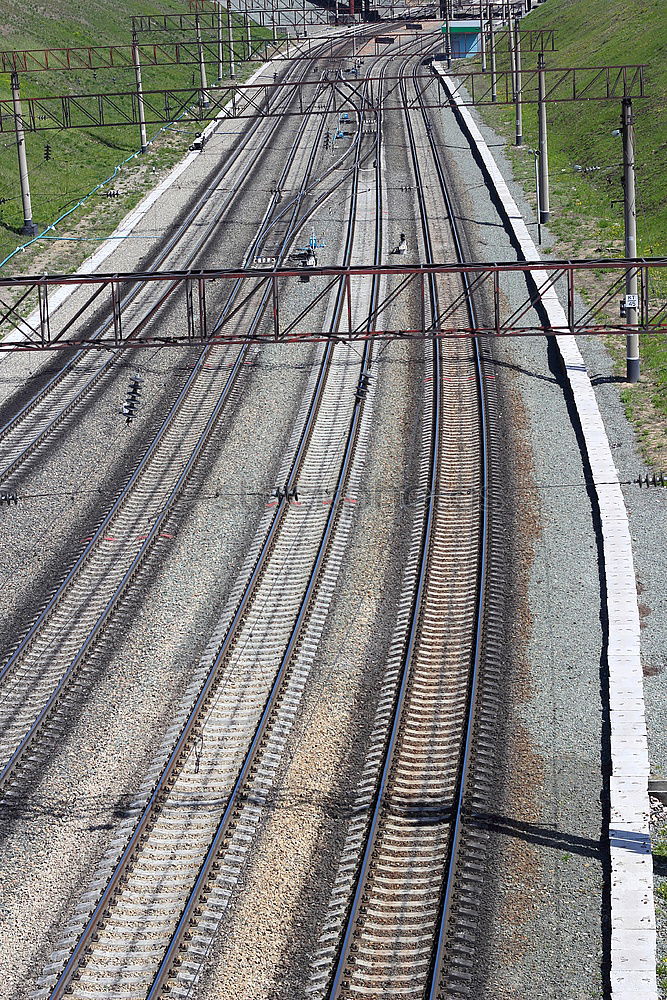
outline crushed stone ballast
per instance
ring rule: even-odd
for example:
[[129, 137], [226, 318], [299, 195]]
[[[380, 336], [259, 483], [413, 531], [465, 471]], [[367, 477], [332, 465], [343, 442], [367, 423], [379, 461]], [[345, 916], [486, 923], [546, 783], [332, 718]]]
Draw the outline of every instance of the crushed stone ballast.
[[[656, 935], [648, 792], [649, 764], [640, 647], [639, 609], [628, 515], [607, 435], [583, 358], [572, 334], [555, 337], [576, 406], [594, 486], [601, 524], [608, 631], [606, 654], [608, 663], [611, 755], [609, 848], [611, 860], [611, 989], [613, 1000], [657, 1000], [655, 955]], [[541, 257], [502, 174], [468, 108], [463, 103], [447, 73], [434, 62], [433, 67], [446, 90], [461, 126], [477, 153], [484, 172], [495, 191], [507, 223], [526, 261], [539, 261]], [[553, 287], [541, 292], [541, 301], [553, 328], [568, 326], [566, 315]], [[535, 286], [540, 287], [540, 276], [534, 273]]]

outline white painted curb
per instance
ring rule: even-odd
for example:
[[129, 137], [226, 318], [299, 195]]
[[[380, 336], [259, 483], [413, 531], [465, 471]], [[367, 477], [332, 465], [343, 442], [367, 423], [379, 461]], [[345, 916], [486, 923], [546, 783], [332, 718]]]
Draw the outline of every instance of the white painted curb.
[[[649, 827], [650, 806], [648, 795], [649, 764], [642, 677], [638, 602], [628, 518], [616, 468], [591, 382], [574, 336], [555, 336], [577, 408], [598, 502], [602, 531], [608, 636], [607, 657], [609, 676], [612, 774], [610, 780], [611, 816], [609, 839], [611, 859], [611, 988], [613, 1000], [657, 1000], [656, 965], [656, 940], [652, 860]], [[476, 124], [444, 70], [434, 62], [433, 67], [438, 74], [498, 196], [507, 220], [527, 262], [541, 259], [524, 220], [491, 153]], [[567, 317], [554, 289], [549, 287], [540, 295], [552, 327], [567, 327]], [[537, 288], [550, 279], [542, 271], [531, 272]]]

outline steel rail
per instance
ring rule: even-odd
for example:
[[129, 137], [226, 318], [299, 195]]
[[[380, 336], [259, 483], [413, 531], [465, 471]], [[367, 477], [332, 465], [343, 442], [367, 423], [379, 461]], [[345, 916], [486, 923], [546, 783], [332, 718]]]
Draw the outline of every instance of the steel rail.
[[[431, 531], [433, 524], [439, 454], [439, 430], [441, 415], [441, 398], [440, 343], [435, 340], [433, 359], [434, 367], [429, 466], [429, 476], [426, 515], [422, 532], [420, 562], [410, 627], [403, 659], [402, 677], [398, 691], [382, 769], [375, 794], [373, 811], [357, 876], [355, 891], [349, 909], [344, 934], [339, 949], [336, 965], [327, 995], [331, 999], [340, 997], [343, 993], [346, 967], [349, 960], [355, 929], [355, 922], [363, 896], [380, 821], [385, 792], [389, 781], [394, 749], [402, 720], [402, 709], [408, 689], [409, 667], [417, 639], [419, 610], [426, 585]], [[431, 303], [431, 325], [435, 327], [437, 312], [437, 291], [433, 276], [429, 276]], [[422, 226], [425, 218], [425, 208], [421, 181], [417, 180], [416, 186], [422, 217]], [[425, 231], [427, 258], [432, 259], [428, 230]], [[415, 170], [419, 171], [418, 160], [412, 142]]]
[[[415, 652], [422, 605], [428, 580], [438, 478], [440, 426], [442, 399], [440, 380], [441, 344], [437, 339], [434, 344], [434, 365], [431, 444], [427, 506], [422, 535], [417, 583], [413, 599], [411, 620], [402, 662], [402, 672], [393, 708], [391, 725], [386, 744], [383, 762], [374, 795], [372, 811], [357, 875], [355, 890], [350, 904], [334, 970], [327, 994], [328, 998], [340, 998], [345, 991], [345, 979], [361, 904], [367, 887], [397, 750], [411, 678], [411, 665]], [[480, 542], [480, 569], [478, 581], [475, 638], [470, 673], [470, 693], [468, 701], [456, 810], [451, 829], [448, 871], [446, 885], [450, 887], [453, 867], [451, 863], [457, 842], [465, 782], [470, 751], [479, 658], [481, 650], [486, 552], [485, 500], [481, 503], [482, 528]], [[433, 260], [433, 254], [419, 158], [409, 109], [405, 114], [416, 185], [424, 243], [428, 260]], [[474, 354], [480, 405], [480, 432], [482, 464], [483, 498], [486, 494], [487, 461], [484, 395], [479, 348], [475, 341]], [[433, 330], [437, 328], [439, 311], [437, 288], [432, 274], [429, 278]], [[432, 984], [440, 973], [441, 963], [439, 954], [434, 965], [436, 976], [429, 978], [428, 991], [433, 1000]], [[422, 113], [433, 154], [437, 153], [423, 104]], [[447, 201], [447, 210], [453, 229], [455, 222], [451, 202]], [[463, 252], [457, 232], [454, 236], [457, 253]], [[436, 931], [438, 943], [442, 936], [439, 922]], [[468, 308], [474, 310], [474, 305], [468, 295]]]
[[[283, 683], [296, 648], [319, 578], [333, 532], [345, 487], [357, 437], [363, 404], [363, 393], [359, 390], [354, 406], [341, 467], [324, 531], [320, 541], [309, 579], [290, 638], [284, 652], [250, 746], [229, 797], [212, 841], [164, 956], [146, 1000], [156, 1000], [169, 977], [171, 969], [187, 932], [221, 846], [226, 838], [241, 795], [266, 736], [266, 732], [283, 687]], [[376, 186], [376, 225], [375, 256], [378, 260], [381, 243], [381, 185], [378, 180]], [[371, 353], [369, 345], [365, 345], [358, 384], [361, 389], [368, 376]], [[349, 226], [345, 257], [349, 259], [353, 229]], [[355, 182], [350, 217], [354, 216], [358, 186]], [[340, 290], [335, 314], [338, 320], [343, 305]], [[333, 350], [332, 345], [326, 345], [329, 351]]]
[[[428, 991], [429, 1000], [439, 1000], [443, 968], [447, 931], [461, 846], [461, 836], [464, 823], [465, 802], [474, 749], [473, 742], [473, 729], [479, 694], [480, 667], [483, 654], [484, 627], [487, 585], [489, 545], [489, 517], [488, 502], [490, 470], [489, 431], [482, 357], [479, 338], [473, 340], [479, 397], [481, 464], [482, 479], [480, 501], [481, 528], [478, 570], [479, 574], [474, 646], [470, 673], [467, 718], [461, 756], [458, 787], [451, 830], [449, 857]], [[466, 257], [461, 233], [439, 150], [434, 140], [432, 129], [427, 126], [427, 133], [442, 195], [445, 203], [458, 261], [463, 264]], [[466, 303], [471, 326], [477, 327], [477, 309], [468, 274], [464, 273], [462, 278], [466, 294]], [[428, 116], [423, 100], [419, 97], [424, 124], [428, 126]]]
[[[227, 173], [234, 168], [244, 154], [248, 145], [263, 124], [253, 120], [250, 126], [242, 131], [239, 143], [234, 146], [219, 169], [177, 227], [152, 261], [153, 270], [159, 268], [182, 239], [199, 213], [205, 210], [210, 212], [210, 200]], [[41, 429], [14, 461], [0, 472], [0, 476], [4, 479], [11, 475], [45, 438], [54, 432], [60, 424], [87, 395], [98, 382], [118, 361], [113, 355], [85, 383], [74, 398]], [[59, 385], [85, 355], [85, 350], [78, 350], [75, 354], [0, 430], [0, 442], [10, 433]], [[232, 191], [215, 212], [192, 249], [186, 257], [186, 266], [190, 266], [207, 244], [215, 235], [215, 230], [237, 195], [237, 191]], [[120, 302], [121, 310], [128, 307], [146, 286], [146, 282], [138, 281]], [[110, 316], [94, 331], [93, 339], [99, 339], [112, 325], [114, 317]], [[254, 169], [264, 154], [264, 148], [260, 148], [252, 159], [250, 170]], [[279, 129], [280, 119], [270, 121], [269, 137]], [[146, 320], [153, 318], [158, 310], [151, 306], [147, 311]], [[73, 321], [88, 307], [85, 303], [78, 311]], [[308, 68], [303, 68], [300, 77], [306, 77]]]
[[[150, 825], [155, 813], [163, 803], [164, 794], [177, 770], [182, 755], [186, 752], [193, 732], [219, 678], [221, 668], [233, 643], [240, 624], [244, 617], [272, 549], [288, 505], [288, 496], [297, 481], [299, 466], [292, 462], [287, 481], [285, 494], [280, 498], [269, 528], [262, 543], [256, 560], [212, 665], [158, 779], [135, 825], [133, 832], [124, 849], [64, 968], [58, 978], [50, 995], [50, 1000], [58, 1000], [64, 996], [90, 941], [114, 896], [123, 876], [141, 844], [142, 837]], [[301, 457], [305, 449], [304, 444], [317, 417], [317, 405], [313, 406], [311, 402], [297, 448], [297, 456]], [[326, 367], [322, 364], [314, 395], [321, 398], [325, 380], [323, 376]], [[339, 291], [334, 316], [339, 317], [343, 302], [342, 293]], [[351, 211], [348, 232], [348, 247], [352, 246], [350, 232], [353, 227], [353, 215]]]
[[[58, 602], [66, 589], [72, 582], [108, 527], [109, 522], [117, 512], [157, 448], [166, 430], [195, 380], [208, 354], [208, 349], [204, 349], [200, 354], [194, 368], [184, 383], [175, 402], [168, 412], [155, 436], [133, 472], [89, 541], [66, 576], [42, 610], [26, 635], [0, 670], [1, 683], [21, 653], [28, 647], [39, 628]], [[254, 254], [270, 229], [270, 215], [276, 203], [274, 196], [248, 254]], [[305, 123], [294, 141], [291, 154], [283, 168], [282, 177], [286, 174], [296, 153], [305, 128]], [[262, 317], [257, 312], [250, 325], [255, 327]], [[4, 779], [4, 770], [0, 775], [0, 787]], [[245, 352], [239, 352], [239, 358]]]
[[[187, 933], [221, 847], [228, 835], [238, 804], [259, 752], [281, 693], [285, 679], [305, 623], [331, 541], [345, 489], [357, 439], [363, 404], [363, 388], [368, 377], [372, 350], [370, 344], [364, 345], [356, 396], [341, 465], [323, 533], [319, 543], [310, 575], [289, 640], [283, 654], [251, 743], [231, 791], [211, 843], [148, 994], [145, 1000], [156, 1000], [168, 979], [173, 965]], [[360, 160], [357, 155], [356, 174], [352, 194], [344, 259], [349, 260], [354, 232]], [[379, 259], [382, 237], [382, 206], [381, 187], [378, 168], [376, 178], [375, 259]], [[333, 326], [339, 322], [343, 304], [342, 283], [339, 287], [334, 314]], [[333, 344], [327, 344], [327, 356], [333, 354]], [[289, 496], [289, 485], [286, 484], [285, 496]], [[375, 281], [372, 295], [377, 294]], [[377, 147], [380, 134], [378, 129]]]
[[[18, 764], [61, 698], [70, 681], [89, 652], [93, 642], [107, 623], [115, 607], [145, 559], [191, 472], [222, 409], [229, 397], [249, 348], [244, 347], [239, 352], [223, 392], [187, 463], [156, 518], [150, 532], [125, 573], [106, 603], [105, 607], [28, 730], [0, 772], [0, 792], [14, 772]], [[210, 347], [201, 352], [198, 360], [152, 442], [72, 568], [0, 671], [1, 682], [31, 646], [43, 625], [76, 579], [104, 538], [113, 519], [132, 498], [133, 491], [179, 413], [210, 354]], [[254, 253], [270, 229], [270, 213], [275, 206], [274, 202], [267, 210], [269, 217], [263, 224], [249, 252]], [[296, 229], [304, 223], [298, 219], [299, 202], [296, 201], [290, 225], [283, 243], [287, 246]], [[285, 177], [300, 147], [306, 124], [306, 120], [294, 141], [291, 155], [283, 171]], [[312, 171], [315, 153], [323, 126], [321, 123], [306, 166], [306, 184]], [[250, 323], [251, 330], [261, 322], [264, 307], [261, 303]]]

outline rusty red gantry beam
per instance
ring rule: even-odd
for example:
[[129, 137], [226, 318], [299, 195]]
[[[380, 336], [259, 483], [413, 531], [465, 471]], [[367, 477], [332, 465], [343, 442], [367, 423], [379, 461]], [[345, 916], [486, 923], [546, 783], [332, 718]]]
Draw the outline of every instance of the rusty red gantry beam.
[[[402, 76], [347, 78], [337, 73], [335, 78], [298, 82], [244, 84], [228, 83], [202, 91], [201, 87], [143, 91], [144, 119], [146, 124], [166, 124], [187, 113], [192, 120], [205, 120], [218, 114], [231, 119], [339, 112], [367, 112], [418, 109], [420, 97], [428, 109], [436, 110], [448, 105], [449, 101], [435, 74], [417, 75], [415, 92], [406, 104], [400, 91]], [[26, 132], [57, 129], [121, 126], [139, 123], [139, 103], [136, 91], [23, 98], [21, 117], [16, 117], [11, 99], [0, 99], [0, 132], [13, 133], [18, 122]], [[546, 100], [550, 102], [618, 100], [625, 97], [640, 98], [644, 96], [644, 65], [609, 67], [547, 68]], [[462, 95], [462, 104], [513, 104], [511, 70], [497, 73], [497, 101], [492, 100], [490, 74], [458, 71], [458, 90], [468, 90]], [[525, 103], [538, 101], [538, 70], [521, 70], [524, 90], [522, 98]]]
[[[556, 51], [555, 38], [555, 29], [551, 28], [531, 29], [521, 28], [519, 32], [521, 40], [521, 46], [523, 51], [540, 52]], [[494, 40], [496, 45], [504, 42], [509, 39], [510, 34], [507, 28], [496, 28], [494, 31]], [[486, 33], [489, 36], [490, 32], [487, 24]]]
[[[132, 31], [137, 33], [163, 31], [173, 32], [177, 31], [194, 30], [197, 18], [201, 31], [218, 30], [218, 11], [210, 9], [199, 13], [186, 13], [134, 15], [131, 19]], [[232, 8], [231, 13], [238, 16], [247, 13], [259, 26], [272, 25], [290, 27], [300, 26], [305, 23], [314, 25], [328, 25], [332, 11], [322, 8], [307, 8], [305, 22], [303, 18], [303, 7], [269, 9], [271, 8], [247, 8], [239, 9]], [[282, 20], [286, 14], [293, 14], [299, 18], [298, 26], [294, 21]], [[225, 17], [227, 12], [226, 2], [223, 7]]]
[[[88, 46], [0, 51], [0, 73], [35, 73], [47, 71], [93, 71], [109, 69], [135, 69], [132, 44], [124, 45]], [[284, 58], [292, 60], [317, 58], [346, 62], [351, 56], [334, 53], [334, 46], [340, 41], [326, 36], [310, 36], [304, 39], [251, 39], [249, 51], [246, 39], [237, 39], [230, 44], [227, 38], [222, 39], [223, 60], [228, 62], [231, 47], [235, 62], [253, 62]], [[137, 49], [142, 66], [155, 66], [177, 64], [200, 64], [199, 45], [196, 39], [175, 42], [138, 42]], [[553, 29], [531, 29], [520, 32], [525, 51], [555, 51]], [[220, 42], [203, 40], [201, 44], [205, 60], [216, 62], [220, 57]], [[413, 49], [417, 33], [408, 36], [404, 33], [397, 36], [396, 51], [408, 45]], [[420, 35], [423, 49], [431, 42], [433, 33]], [[495, 34], [499, 42], [508, 33], [500, 31]], [[359, 45], [374, 41], [372, 36], [366, 40], [359, 40]]]
[[[667, 331], [667, 257], [638, 259], [413, 265], [376, 267], [263, 268], [14, 277], [0, 278], [0, 351], [78, 348], [97, 350], [218, 343], [283, 342], [336, 340], [461, 338], [478, 335], [511, 336], [626, 333], [632, 328], [646, 336]], [[137, 283], [159, 285], [152, 307], [140, 321], [127, 319], [124, 309], [128, 293]], [[50, 310], [49, 295], [66, 285], [83, 293], [88, 285], [91, 293], [69, 317]], [[625, 277], [629, 269], [637, 273], [639, 292], [636, 327], [630, 328], [620, 316], [619, 302], [625, 298]], [[488, 319], [475, 328], [465, 325], [465, 293], [461, 276], [466, 273], [473, 293], [485, 302]], [[541, 295], [555, 287], [564, 305], [566, 326], [553, 328], [541, 307]], [[343, 304], [338, 329], [329, 332], [321, 327], [329, 296], [342, 289]], [[577, 279], [593, 269], [602, 292], [594, 303], [585, 302], [578, 294]], [[435, 319], [430, 318], [429, 275], [442, 285], [442, 310]], [[379, 278], [381, 291], [374, 310], [358, 321], [358, 301], [371, 301], [372, 282]], [[247, 316], [261, 306], [264, 317], [255, 334], [249, 338]], [[516, 278], [522, 274], [526, 281], [526, 297], [519, 307], [508, 304], [516, 299]], [[166, 303], [173, 311], [172, 333], [166, 332], [160, 315]], [[289, 301], [301, 303], [298, 310], [279, 307]], [[603, 309], [619, 320], [602, 318]], [[298, 297], [290, 298], [298, 286]]]
[[[111, 45], [5, 51], [0, 51], [0, 72], [30, 73], [63, 70], [135, 69], [132, 45]], [[334, 47], [341, 40], [325, 36], [310, 36], [302, 39], [251, 39], [249, 47], [247, 39], [236, 39], [231, 43], [226, 39], [222, 39], [223, 60], [228, 62], [231, 48], [235, 62], [263, 62], [275, 59], [327, 59], [349, 63], [351, 56], [334, 53]], [[136, 47], [142, 67], [178, 64], [200, 64], [199, 41], [191, 39], [180, 42], [139, 42]], [[201, 45], [205, 61], [218, 62], [220, 57], [219, 42], [203, 40]], [[419, 37], [416, 33], [411, 36], [401, 36], [396, 47], [398, 51], [408, 45], [414, 50], [415, 37], [423, 40], [420, 50], [432, 42], [432, 32]]]

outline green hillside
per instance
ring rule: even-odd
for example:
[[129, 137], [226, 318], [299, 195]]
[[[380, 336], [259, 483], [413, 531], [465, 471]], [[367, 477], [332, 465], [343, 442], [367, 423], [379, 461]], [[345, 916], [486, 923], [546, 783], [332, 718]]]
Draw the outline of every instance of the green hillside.
[[[550, 0], [536, 7], [522, 21], [522, 28], [555, 28], [556, 52], [546, 54], [547, 64], [555, 67], [646, 64], [645, 98], [634, 101], [636, 148], [638, 254], [652, 256], [667, 256], [667, 10], [663, 0]], [[622, 150], [621, 139], [611, 134], [620, 125], [620, 101], [602, 102], [554, 103], [548, 106], [548, 128], [552, 218], [549, 226], [558, 241], [552, 253], [559, 257], [623, 255]], [[623, 391], [628, 411], [636, 418], [647, 455], [657, 466], [667, 467], [667, 337], [642, 338], [644, 385]], [[533, 156], [526, 151], [537, 144], [536, 105], [524, 105], [524, 149], [510, 151], [516, 171], [531, 196], [534, 189]], [[484, 118], [511, 141], [513, 137], [514, 109], [507, 107], [479, 108]], [[524, 52], [523, 67], [536, 66], [537, 54]], [[508, 67], [507, 53], [500, 53], [498, 66]], [[586, 173], [574, 171], [574, 164], [584, 168], [599, 168]], [[622, 355], [622, 345], [617, 337], [613, 345]]]
[[[135, 126], [45, 131], [26, 136], [34, 220], [43, 226], [56, 220], [139, 149], [139, 129]], [[18, 5], [12, 0], [0, 0], [1, 48], [5, 50], [130, 43], [132, 15], [150, 13], [189, 12], [188, 0], [117, 0], [112, 4], [74, 0], [54, 0], [50, 4]], [[108, 186], [92, 196], [62, 224], [62, 235], [100, 237], [108, 234], [164, 169], [174, 163], [191, 142], [198, 125], [184, 125], [185, 132], [163, 131], [146, 155], [130, 160]], [[133, 69], [44, 72], [21, 75], [21, 93], [24, 97], [51, 94], [124, 91], [135, 86]], [[15, 141], [12, 133], [0, 136], [0, 261], [25, 239], [18, 234], [23, 221]], [[13, 258], [2, 271], [6, 273], [20, 273], [52, 263], [57, 248], [59, 266], [74, 267], [94, 249], [94, 242], [62, 242], [47, 244], [43, 241]], [[143, 85], [146, 90], [167, 87], [189, 87], [199, 78], [197, 66], [143, 67]], [[176, 41], [184, 38], [164, 32], [145, 36], [143, 40]], [[0, 75], [0, 98], [11, 97], [9, 75]], [[120, 191], [120, 197], [111, 200], [105, 195], [108, 189]], [[217, 77], [217, 66], [209, 66], [209, 83]], [[239, 79], [252, 70], [246, 65], [239, 67]], [[159, 126], [146, 126], [149, 137], [159, 132]], [[236, 37], [242, 36], [242, 26], [237, 24]], [[44, 159], [47, 142], [51, 158]], [[255, 27], [254, 34], [269, 34]]]
[[[521, 23], [527, 28], [554, 27], [557, 52], [547, 54], [547, 66], [585, 66], [647, 64], [645, 86], [648, 97], [634, 101], [638, 208], [638, 234], [640, 253], [648, 255], [667, 255], [667, 12], [663, 0], [552, 0], [535, 8]], [[552, 175], [568, 174], [559, 184], [570, 189], [575, 198], [554, 199], [554, 211], [559, 215], [558, 232], [570, 238], [574, 249], [584, 249], [586, 236], [576, 210], [578, 200], [599, 217], [603, 248], [622, 240], [622, 212], [610, 202], [623, 197], [620, 184], [621, 140], [610, 134], [620, 123], [620, 102], [554, 103], [548, 110], [550, 166]], [[524, 110], [524, 132], [529, 146], [537, 142], [536, 108], [527, 104]], [[580, 179], [571, 170], [575, 163], [585, 167], [603, 168]], [[536, 65], [536, 54], [524, 54], [524, 66]], [[569, 210], [566, 219], [559, 208]]]

